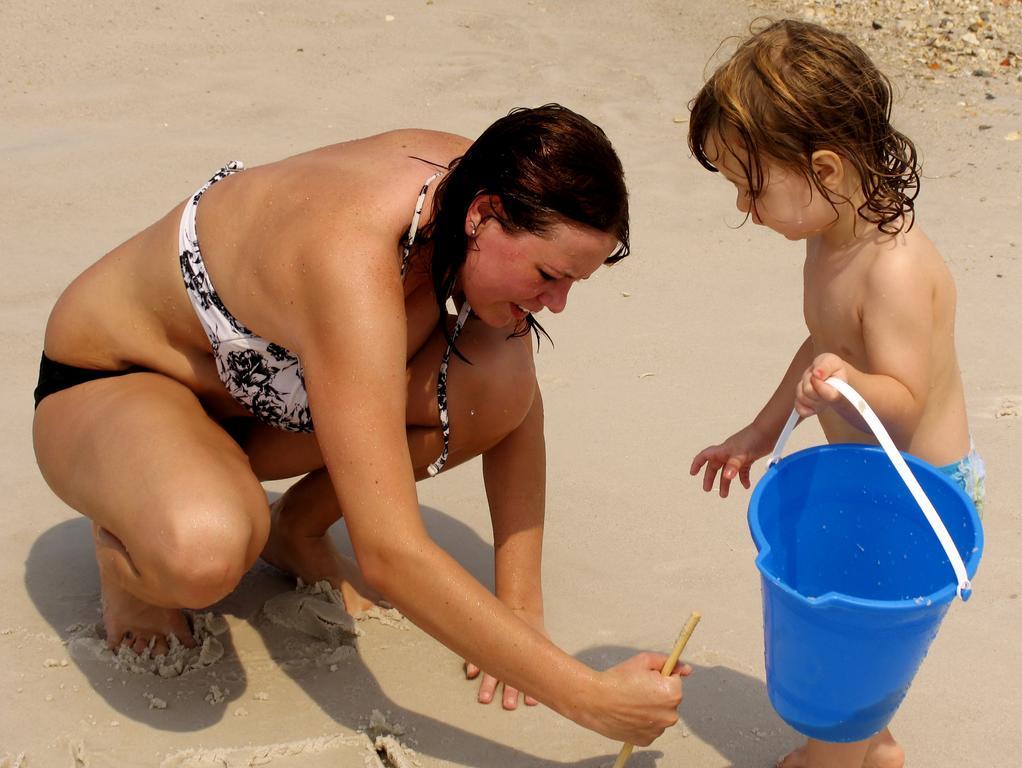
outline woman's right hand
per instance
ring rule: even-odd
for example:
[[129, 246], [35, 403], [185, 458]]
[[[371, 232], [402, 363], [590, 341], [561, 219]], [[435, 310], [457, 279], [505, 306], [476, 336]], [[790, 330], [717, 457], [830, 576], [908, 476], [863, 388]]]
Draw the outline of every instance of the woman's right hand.
[[612, 739], [640, 746], [647, 746], [678, 720], [677, 709], [683, 697], [681, 677], [691, 674], [692, 669], [688, 664], [679, 663], [668, 677], [661, 676], [661, 670], [668, 657], [664, 654], [644, 652], [624, 661], [600, 674], [601, 693], [587, 702], [590, 708], [588, 715], [577, 719], [580, 724]]
[[712, 491], [718, 471], [720, 473], [719, 494], [722, 499], [728, 496], [732, 480], [737, 476], [746, 489], [750, 488], [750, 479], [749, 475], [752, 464], [772, 450], [772, 440], [753, 423], [727, 438], [723, 443], [705, 448], [695, 456], [690, 468], [690, 474], [695, 477], [705, 465], [702, 488], [707, 492]]

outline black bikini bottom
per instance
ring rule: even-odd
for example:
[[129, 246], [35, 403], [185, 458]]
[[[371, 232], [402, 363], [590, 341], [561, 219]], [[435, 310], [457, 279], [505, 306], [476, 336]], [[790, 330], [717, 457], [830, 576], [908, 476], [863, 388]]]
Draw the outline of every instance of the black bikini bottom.
[[48, 396], [66, 389], [94, 380], [142, 372], [146, 373], [147, 369], [137, 366], [118, 370], [105, 370], [87, 369], [58, 362], [50, 359], [43, 353], [41, 357], [38, 382], [34, 392], [35, 407], [37, 408], [41, 401]]
[[[110, 370], [87, 369], [58, 362], [50, 359], [43, 353], [41, 357], [38, 384], [34, 391], [35, 408], [39, 406], [40, 402], [48, 396], [66, 389], [94, 380], [151, 371], [141, 366], [132, 366], [126, 369]], [[254, 417], [242, 417], [223, 418], [217, 422], [237, 443], [243, 447], [249, 431], [254, 422]]]

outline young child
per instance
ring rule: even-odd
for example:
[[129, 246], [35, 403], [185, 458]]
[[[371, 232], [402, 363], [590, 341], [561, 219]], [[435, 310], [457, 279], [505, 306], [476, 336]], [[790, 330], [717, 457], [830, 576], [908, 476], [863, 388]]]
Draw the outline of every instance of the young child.
[[[812, 24], [781, 20], [752, 35], [712, 76], [691, 103], [689, 146], [700, 163], [736, 186], [738, 211], [789, 239], [805, 241], [804, 315], [809, 335], [796, 352], [776, 391], [751, 423], [722, 442], [700, 451], [691, 463], [692, 476], [703, 470], [703, 490], [711, 491], [719, 474], [719, 495], [725, 498], [735, 477], [748, 489], [751, 464], [770, 452], [793, 406], [803, 418], [817, 413], [828, 442], [876, 443], [860, 416], [825, 380], [832, 375], [852, 385], [876, 412], [900, 450], [919, 456], [952, 476], [981, 508], [984, 489], [984, 468], [971, 443], [954, 340], [956, 287], [937, 249], [915, 223], [914, 200], [921, 180], [913, 142], [890, 126], [891, 86], [863, 51], [845, 37]], [[780, 761], [782, 768], [902, 768], [905, 755], [888, 728], [870, 739], [847, 745], [812, 740]]]

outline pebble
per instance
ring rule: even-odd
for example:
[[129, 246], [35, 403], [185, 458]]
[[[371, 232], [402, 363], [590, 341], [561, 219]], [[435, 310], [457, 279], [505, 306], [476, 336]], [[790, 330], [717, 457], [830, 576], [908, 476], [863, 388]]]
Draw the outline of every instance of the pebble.
[[1016, 418], [1020, 412], [1017, 403], [1011, 400], [1004, 400], [998, 407], [994, 414], [996, 419], [1009, 418]]
[[321, 663], [329, 665], [331, 671], [336, 671], [338, 665], [357, 656], [357, 652], [353, 646], [340, 646], [330, 651], [323, 656]]
[[754, 5], [773, 18], [788, 17], [814, 22], [843, 33], [862, 46], [884, 71], [893, 76], [897, 64], [909, 77], [929, 79], [970, 76], [1022, 81], [1022, 26], [1018, 2], [978, 3], [973, 0], [943, 0], [939, 4], [928, 0], [859, 0], [852, 2], [841, 0], [753, 0]]
[[210, 688], [204, 699], [212, 705], [215, 705], [221, 703], [229, 693], [229, 690], [223, 689], [214, 684], [210, 686]]

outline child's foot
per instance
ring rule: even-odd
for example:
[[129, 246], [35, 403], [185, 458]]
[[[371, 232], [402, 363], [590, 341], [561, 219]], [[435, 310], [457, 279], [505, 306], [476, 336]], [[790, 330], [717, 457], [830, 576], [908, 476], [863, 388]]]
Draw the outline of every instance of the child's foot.
[[777, 763], [777, 768], [904, 768], [904, 752], [894, 739], [888, 728], [870, 739], [858, 742], [846, 743], [825, 742], [809, 739], [806, 744], [788, 754]]
[[861, 768], [870, 744], [869, 740], [849, 743], [842, 743], [824, 742], [813, 739], [809, 739], [803, 746], [790, 753], [777, 763], [777, 768]]
[[820, 748], [831, 745], [809, 740], [806, 744], [792, 751], [777, 762], [775, 768], [831, 768], [829, 760], [834, 756], [826, 754], [827, 750]]
[[895, 740], [889, 729], [885, 729], [871, 739], [869, 749], [863, 763], [863, 768], [903, 768], [905, 760], [904, 750]]

